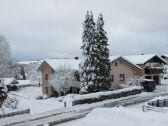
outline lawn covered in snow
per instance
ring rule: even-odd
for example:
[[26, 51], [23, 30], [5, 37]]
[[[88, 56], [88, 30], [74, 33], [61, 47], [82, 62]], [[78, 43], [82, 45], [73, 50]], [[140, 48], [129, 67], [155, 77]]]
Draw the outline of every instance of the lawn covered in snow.
[[116, 107], [114, 108], [99, 108], [95, 109], [84, 118], [72, 122], [67, 125], [65, 124], [59, 125], [62, 126], [126, 126], [124, 125], [129, 126], [166, 126], [168, 125], [168, 121], [167, 116], [168, 118], [168, 113], [163, 113], [155, 112], [149, 111], [151, 112], [143, 112], [143, 111], [139, 109], [135, 109], [122, 107]]
[[37, 100], [36, 97], [42, 95], [42, 91], [41, 87], [32, 86], [30, 87], [21, 88], [20, 90], [16, 91], [9, 92], [8, 96], [9, 95], [11, 97], [15, 97], [20, 100], [19, 101], [19, 102], [17, 110], [27, 109], [30, 108], [30, 114], [34, 114], [38, 113], [47, 112], [45, 111], [56, 109], [63, 108], [63, 102], [59, 102], [59, 99], [57, 98], [50, 98], [41, 100]]

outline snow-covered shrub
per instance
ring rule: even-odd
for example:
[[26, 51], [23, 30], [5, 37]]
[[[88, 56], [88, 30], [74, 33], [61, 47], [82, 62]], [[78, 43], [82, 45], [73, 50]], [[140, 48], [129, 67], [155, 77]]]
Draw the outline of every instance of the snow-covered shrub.
[[163, 79], [168, 79], [168, 65], [163, 65], [163, 74], [162, 72], [161, 76]]
[[16, 109], [18, 105], [19, 101], [17, 98], [13, 97], [7, 97], [7, 99], [5, 101], [3, 105], [8, 108]]
[[141, 86], [141, 84], [144, 80], [144, 78], [142, 77], [138, 77], [140, 78], [128, 78], [125, 83], [119, 85], [119, 88], [127, 88], [133, 86]]
[[64, 66], [60, 66], [54, 74], [50, 76], [49, 81], [49, 85], [53, 87], [57, 92], [60, 96], [61, 93], [66, 94], [67, 94], [70, 89], [70, 87], [71, 87], [75, 86], [74, 87], [78, 86], [79, 88], [80, 83], [81, 82], [77, 81], [74, 75], [74, 72], [76, 71], [74, 71], [69, 67]]
[[50, 97], [45, 94], [42, 95], [38, 96], [35, 98], [38, 100], [46, 99]]
[[0, 83], [0, 107], [1, 109], [2, 105], [7, 97], [7, 87], [2, 83]]
[[131, 95], [133, 95], [138, 94], [142, 92], [142, 87], [140, 86], [133, 86], [128, 88], [122, 89], [121, 89], [113, 91], [109, 91], [94, 93], [86, 94], [75, 97], [72, 103], [72, 105], [82, 104], [86, 104], [91, 103], [98, 102], [109, 99], [114, 99], [124, 97]]

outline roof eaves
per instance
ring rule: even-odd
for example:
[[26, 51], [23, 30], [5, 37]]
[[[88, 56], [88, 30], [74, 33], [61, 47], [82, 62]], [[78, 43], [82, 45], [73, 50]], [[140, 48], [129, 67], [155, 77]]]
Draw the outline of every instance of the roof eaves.
[[120, 57], [122, 58], [137, 68], [137, 69], [141, 70], [143, 69], [139, 66], [135, 64], [126, 58], [121, 56]]
[[156, 54], [149, 59], [144, 62], [144, 64], [148, 62], [150, 60], [156, 56], [157, 57], [162, 60], [166, 65], [167, 63], [168, 62], [161, 57]]
[[55, 70], [45, 59], [39, 67], [38, 67], [37, 71], [41, 71], [44, 65], [46, 64], [49, 65], [55, 72]]
[[139, 66], [133, 63], [129, 60], [126, 58], [122, 56], [119, 56], [112, 61], [110, 62], [112, 63], [119, 59], [122, 59], [129, 63], [136, 68], [138, 69], [136, 70], [141, 70], [143, 69]]

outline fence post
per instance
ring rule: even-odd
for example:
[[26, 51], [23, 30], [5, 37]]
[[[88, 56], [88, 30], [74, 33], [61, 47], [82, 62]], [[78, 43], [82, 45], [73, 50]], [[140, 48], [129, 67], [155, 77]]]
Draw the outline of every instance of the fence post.
[[142, 108], [143, 112], [147, 112], [145, 111], [147, 110], [145, 105], [143, 105]]
[[164, 107], [166, 107], [166, 99], [164, 99]]
[[157, 107], [159, 107], [159, 98], [157, 101]]

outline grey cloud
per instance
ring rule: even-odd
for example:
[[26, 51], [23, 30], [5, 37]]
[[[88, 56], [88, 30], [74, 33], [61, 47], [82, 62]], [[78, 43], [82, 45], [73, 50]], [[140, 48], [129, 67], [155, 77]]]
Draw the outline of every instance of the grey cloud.
[[131, 0], [72, 0], [6, 0], [0, 0], [0, 34], [4, 34], [10, 43], [11, 45], [13, 56], [18, 59], [31, 59], [49, 57], [69, 56], [70, 57], [76, 56], [81, 56], [80, 47], [82, 43], [81, 41], [82, 27], [82, 23], [87, 10], [93, 11], [95, 21], [99, 13], [103, 13], [105, 22], [105, 28], [108, 34], [109, 41], [111, 54], [116, 55], [122, 54], [124, 55], [128, 54], [141, 53], [168, 53], [168, 47], [167, 43], [168, 39], [168, 8], [167, 10], [168, 0], [143, 0], [139, 1]]

